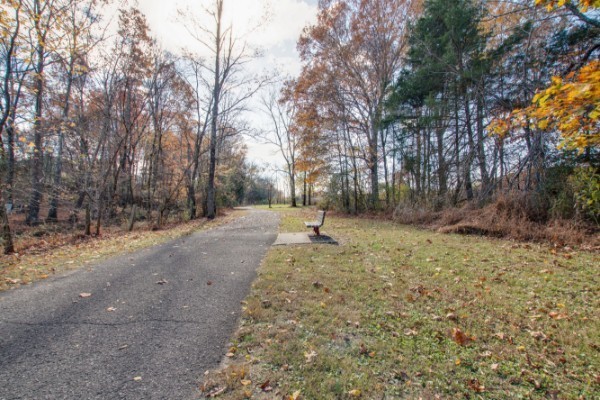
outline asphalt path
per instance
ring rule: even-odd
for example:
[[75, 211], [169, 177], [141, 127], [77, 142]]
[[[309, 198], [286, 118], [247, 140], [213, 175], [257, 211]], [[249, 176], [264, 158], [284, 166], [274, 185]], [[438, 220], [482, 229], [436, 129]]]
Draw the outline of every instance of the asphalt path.
[[227, 350], [227, 344], [237, 324], [241, 310], [240, 303], [248, 293], [260, 262], [275, 239], [279, 221], [277, 214], [264, 211], [252, 211], [228, 224], [137, 252], [110, 259], [96, 265], [12, 291], [0, 294], [0, 399], [193, 399], [199, 396], [199, 384], [205, 370], [218, 366]]

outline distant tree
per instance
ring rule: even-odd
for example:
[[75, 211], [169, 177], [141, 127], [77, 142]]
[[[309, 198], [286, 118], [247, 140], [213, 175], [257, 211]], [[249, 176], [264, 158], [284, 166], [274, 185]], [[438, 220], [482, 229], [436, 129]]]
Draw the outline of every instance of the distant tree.
[[346, 107], [355, 117], [359, 124], [359, 132], [366, 143], [365, 158], [370, 178], [370, 208], [379, 209], [380, 131], [383, 127], [382, 122], [385, 99], [392, 85], [394, 76], [402, 64], [402, 58], [407, 48], [407, 35], [409, 22], [419, 2], [411, 0], [377, 0], [373, 1], [353, 0], [336, 1], [327, 0], [319, 2], [319, 11], [317, 23], [305, 29], [298, 43], [302, 59], [307, 66], [321, 66], [323, 72], [332, 75], [343, 93], [342, 99], [347, 102]]
[[297, 165], [300, 149], [299, 145], [300, 139], [298, 127], [294, 125], [296, 110], [295, 104], [289, 99], [285, 99], [283, 96], [284, 87], [281, 93], [273, 89], [261, 98], [261, 103], [262, 109], [269, 119], [270, 123], [270, 129], [259, 133], [259, 137], [269, 143], [277, 147], [285, 163], [285, 170], [290, 187], [290, 207], [297, 207], [296, 192], [296, 183]]

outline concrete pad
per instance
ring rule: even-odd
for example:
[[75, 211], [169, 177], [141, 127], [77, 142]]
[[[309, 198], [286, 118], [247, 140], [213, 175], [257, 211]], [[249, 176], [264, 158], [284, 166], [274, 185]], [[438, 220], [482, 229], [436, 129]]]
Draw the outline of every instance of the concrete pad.
[[318, 236], [302, 232], [298, 233], [280, 233], [277, 238], [273, 245], [273, 246], [288, 245], [315, 244], [332, 244], [336, 245], [339, 243], [329, 236], [325, 235]]

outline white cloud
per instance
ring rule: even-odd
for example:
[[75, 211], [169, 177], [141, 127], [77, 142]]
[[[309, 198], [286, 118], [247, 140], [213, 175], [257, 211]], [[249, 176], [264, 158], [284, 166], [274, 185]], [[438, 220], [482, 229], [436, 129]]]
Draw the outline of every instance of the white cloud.
[[[265, 55], [264, 59], [258, 62], [266, 66], [281, 65], [286, 73], [294, 74], [299, 71], [299, 62], [295, 47], [296, 42], [304, 26], [315, 21], [316, 13], [316, 6], [305, 0], [226, 0], [225, 5], [225, 14], [224, 19], [227, 25], [231, 24], [236, 35], [246, 41], [249, 45], [262, 49]], [[167, 50], [178, 52], [183, 48], [187, 48], [201, 54], [206, 50], [192, 38], [177, 15], [178, 9], [195, 16], [200, 23], [210, 27], [210, 19], [203, 10], [203, 7], [210, 7], [212, 1], [179, 0], [175, 2], [167, 2], [163, 0], [139, 0], [139, 8], [147, 17], [152, 33]]]

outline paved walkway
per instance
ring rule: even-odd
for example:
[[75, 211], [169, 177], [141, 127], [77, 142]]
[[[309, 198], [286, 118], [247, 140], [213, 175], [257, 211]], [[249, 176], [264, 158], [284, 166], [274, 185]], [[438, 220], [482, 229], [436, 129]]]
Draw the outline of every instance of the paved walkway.
[[[237, 324], [241, 308], [240, 303], [247, 294], [261, 260], [275, 239], [278, 222], [278, 214], [262, 211], [251, 211], [247, 216], [223, 226], [138, 252], [109, 260], [95, 266], [0, 295], [0, 399], [188, 399], [199, 397], [198, 386], [204, 371], [218, 365], [227, 349], [226, 345]], [[79, 297], [83, 293], [90, 293], [90, 297]]]

